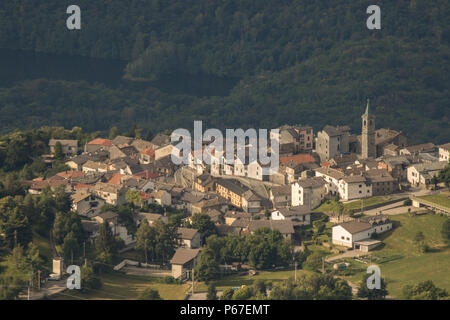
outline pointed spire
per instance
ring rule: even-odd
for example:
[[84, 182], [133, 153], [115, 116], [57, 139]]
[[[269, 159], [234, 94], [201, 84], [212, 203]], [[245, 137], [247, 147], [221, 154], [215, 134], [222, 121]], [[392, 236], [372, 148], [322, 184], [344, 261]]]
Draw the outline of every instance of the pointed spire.
[[366, 108], [365, 115], [369, 115], [370, 101], [369, 97], [367, 100], [367, 103]]

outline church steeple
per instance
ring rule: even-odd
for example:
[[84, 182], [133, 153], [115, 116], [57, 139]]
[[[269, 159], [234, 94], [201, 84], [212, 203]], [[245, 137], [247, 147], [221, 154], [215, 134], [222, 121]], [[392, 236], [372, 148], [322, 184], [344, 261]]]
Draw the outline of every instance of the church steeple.
[[362, 116], [362, 125], [361, 148], [361, 158], [376, 158], [375, 130], [375, 117], [370, 111], [370, 101], [371, 100], [367, 99], [366, 109], [365, 112]]
[[366, 106], [365, 115], [367, 115], [368, 117], [369, 113], [370, 103], [370, 99], [368, 97]]

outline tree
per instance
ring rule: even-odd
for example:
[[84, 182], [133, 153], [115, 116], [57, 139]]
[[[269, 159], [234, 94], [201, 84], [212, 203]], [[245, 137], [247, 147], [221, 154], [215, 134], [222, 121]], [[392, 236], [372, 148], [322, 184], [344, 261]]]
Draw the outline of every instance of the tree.
[[154, 134], [151, 129], [148, 129], [146, 137], [146, 141], [150, 141], [154, 138]]
[[81, 268], [81, 290], [86, 291], [93, 290], [97, 290], [101, 288], [102, 287], [102, 283], [100, 278], [95, 275], [93, 268], [87, 265], [83, 265]]
[[100, 226], [99, 230], [99, 234], [97, 238], [95, 243], [97, 255], [97, 259], [104, 263], [111, 263], [112, 257], [114, 253], [115, 255], [116, 250], [115, 241], [112, 231], [107, 221], [104, 221], [102, 225]]
[[220, 300], [231, 300], [233, 295], [234, 291], [232, 288], [228, 288], [224, 290], [220, 298]]
[[137, 129], [136, 124], [133, 124], [133, 125], [130, 129], [129, 133], [126, 135], [129, 137], [135, 138], [136, 136], [136, 131]]
[[246, 286], [234, 291], [232, 298], [232, 300], [247, 300], [252, 297], [252, 291], [250, 287], [248, 287]]
[[73, 232], [69, 232], [65, 237], [63, 242], [62, 247], [63, 254], [65, 261], [70, 261], [71, 264], [73, 264], [73, 259], [77, 259], [80, 255], [81, 250], [80, 247], [79, 243], [75, 236]]
[[369, 289], [367, 286], [367, 280], [370, 276], [370, 274], [366, 274], [363, 278], [363, 279], [359, 286], [357, 296], [361, 298], [366, 298], [369, 300], [380, 300], [385, 299], [385, 298], [388, 294], [385, 281], [383, 278], [380, 279], [381, 283], [381, 288], [379, 289]]
[[109, 134], [109, 139], [112, 140], [118, 136], [120, 135], [119, 129], [115, 126], [114, 126], [110, 129]]
[[61, 143], [59, 141], [55, 143], [54, 152], [55, 159], [59, 160], [63, 160], [64, 158], [64, 156]]
[[155, 229], [151, 227], [145, 218], [141, 223], [138, 230], [136, 234], [137, 238], [137, 244], [136, 248], [142, 251], [144, 255], [146, 264], [148, 261], [148, 255], [150, 252], [153, 261], [154, 257], [156, 242], [156, 237], [157, 237]]
[[138, 297], [139, 300], [163, 300], [160, 296], [158, 291], [152, 288], [146, 288]]
[[306, 258], [305, 265], [308, 269], [315, 271], [319, 270], [322, 266], [323, 255], [321, 252], [317, 251], [315, 251]]
[[205, 299], [210, 300], [218, 300], [216, 287], [215, 286], [214, 284], [210, 284], [208, 287], [207, 298]]
[[206, 238], [214, 234], [217, 234], [217, 230], [215, 225], [211, 220], [210, 215], [198, 213], [193, 215], [192, 220], [192, 227], [198, 230], [202, 236], [202, 241], [204, 242]]
[[8, 247], [12, 249], [17, 245], [21, 245], [25, 248], [33, 238], [31, 225], [28, 220], [21, 211], [18, 207], [14, 207], [7, 217], [5, 222], [0, 220], [0, 232], [5, 234], [6, 242]]
[[433, 300], [448, 299], [449, 295], [447, 291], [443, 289], [436, 287], [432, 281], [428, 280], [424, 281], [418, 283], [414, 285], [407, 285], [402, 288], [404, 298], [410, 300]]
[[142, 198], [139, 191], [129, 189], [126, 193], [125, 197], [128, 204], [129, 203], [133, 205], [138, 207], [142, 206]]
[[207, 283], [210, 281], [218, 278], [220, 274], [220, 270], [219, 263], [216, 261], [214, 252], [210, 248], [206, 248], [200, 252], [199, 259], [198, 257], [198, 262], [195, 268], [195, 274], [197, 278], [201, 281], [205, 281]]
[[444, 169], [439, 172], [438, 176], [438, 180], [445, 183], [446, 187], [449, 187], [450, 185], [450, 161], [449, 163]]
[[5, 265], [6, 269], [0, 276], [0, 299], [4, 299], [9, 300], [16, 299], [21, 291], [24, 290], [29, 280], [30, 272], [30, 266], [27, 260], [24, 255], [22, 246], [16, 246], [12, 251], [11, 255], [7, 257]]
[[431, 180], [432, 184], [434, 185], [434, 189], [437, 189], [437, 186], [439, 182], [439, 180], [437, 176], [433, 176]]
[[167, 224], [160, 220], [158, 220], [152, 224], [155, 229], [156, 233], [156, 243], [155, 250], [156, 254], [164, 263], [168, 261], [168, 258], [173, 256], [175, 249], [178, 244], [179, 235], [178, 232], [178, 226], [169, 223]]

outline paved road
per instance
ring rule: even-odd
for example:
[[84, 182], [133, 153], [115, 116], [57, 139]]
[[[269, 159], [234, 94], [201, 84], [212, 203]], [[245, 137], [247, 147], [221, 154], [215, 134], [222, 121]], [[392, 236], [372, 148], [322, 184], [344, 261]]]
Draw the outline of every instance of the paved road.
[[330, 257], [325, 259], [326, 262], [330, 262], [338, 260], [345, 258], [351, 258], [361, 256], [359, 257], [364, 256], [369, 254], [371, 253], [357, 251], [353, 250], [349, 250], [351, 251], [345, 251], [347, 252], [334, 256]]
[[[42, 286], [40, 291], [37, 291], [37, 289], [35, 289], [31, 292], [30, 296], [30, 300], [38, 300], [42, 299], [46, 296], [50, 296], [61, 292], [67, 289], [67, 281], [65, 278], [64, 280], [54, 281], [48, 281], [43, 287]], [[28, 298], [26, 290], [19, 297], [19, 299], [23, 300], [27, 300]]]
[[411, 206], [405, 206], [403, 205], [403, 201], [395, 203], [392, 204], [377, 208], [369, 210], [365, 210], [364, 213], [366, 215], [373, 216], [379, 214], [392, 215], [396, 215], [400, 214], [407, 213], [409, 208], [412, 212], [423, 210], [423, 208], [418, 208]]
[[[200, 292], [198, 293], [194, 293], [192, 296], [192, 294], [189, 296], [188, 300], [206, 300], [207, 296], [207, 292]], [[217, 296], [220, 298], [223, 293], [223, 291], [217, 291]]]

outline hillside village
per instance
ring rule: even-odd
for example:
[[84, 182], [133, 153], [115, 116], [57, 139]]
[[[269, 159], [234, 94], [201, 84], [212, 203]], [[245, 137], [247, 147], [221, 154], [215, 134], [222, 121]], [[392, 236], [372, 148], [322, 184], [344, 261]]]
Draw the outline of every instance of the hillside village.
[[[361, 119], [362, 127], [361, 134], [353, 134], [351, 127], [327, 125], [316, 134], [310, 126], [283, 125], [279, 128], [280, 164], [278, 172], [267, 177], [258, 161], [243, 165], [237, 158], [234, 165], [213, 163], [211, 167], [191, 161], [189, 165], [177, 166], [170, 160], [173, 147], [167, 134], [159, 133], [150, 141], [118, 135], [114, 139], [96, 138], [79, 147], [78, 140], [51, 139], [48, 146], [50, 153], [42, 156], [47, 166], [51, 167], [57, 153], [70, 169], [46, 178], [37, 178], [23, 182], [30, 194], [39, 195], [45, 190], [62, 188], [70, 195], [72, 211], [81, 217], [82, 226], [90, 242], [94, 244], [105, 221], [114, 235], [123, 241], [121, 252], [134, 251], [138, 243], [136, 232], [145, 219], [152, 226], [158, 221], [167, 224], [173, 211], [182, 216], [177, 229], [176, 250], [169, 260], [169, 269], [165, 274], [182, 281], [192, 279], [192, 271], [205, 244], [206, 235], [191, 226], [196, 215], [206, 216], [214, 225], [219, 237], [230, 235], [243, 237], [264, 228], [275, 230], [297, 250], [304, 250], [305, 230], [320, 222], [332, 223], [330, 241], [342, 254], [349, 248], [362, 253], [371, 251], [382, 243], [375, 235], [391, 230], [393, 225], [388, 212], [396, 209], [415, 212], [424, 207], [439, 213], [450, 214], [450, 207], [423, 200], [422, 196], [437, 194], [449, 186], [438, 182], [438, 174], [449, 164], [450, 142], [443, 145], [426, 144], [412, 145], [402, 132], [384, 128], [376, 128], [376, 119], [368, 102]], [[146, 255], [144, 260], [124, 259], [114, 270], [129, 266], [143, 265], [149, 268], [163, 268]], [[132, 227], [113, 208], [133, 203]], [[219, 268], [226, 271], [235, 270], [245, 267], [242, 262], [230, 259]], [[62, 276], [61, 257], [54, 256], [53, 277]], [[337, 209], [330, 209], [329, 204], [335, 204]], [[147, 208], [160, 208], [153, 212]]]

